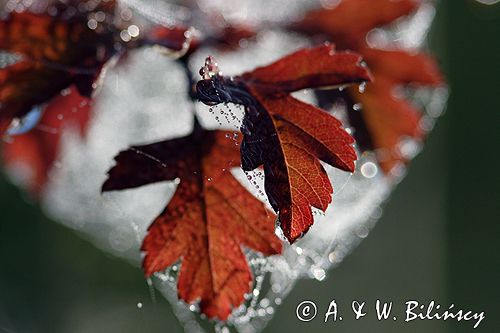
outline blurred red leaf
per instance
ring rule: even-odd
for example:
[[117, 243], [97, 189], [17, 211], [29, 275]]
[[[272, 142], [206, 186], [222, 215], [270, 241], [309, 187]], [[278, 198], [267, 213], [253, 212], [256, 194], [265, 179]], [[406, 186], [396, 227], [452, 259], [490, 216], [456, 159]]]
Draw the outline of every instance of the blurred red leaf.
[[101, 29], [92, 30], [87, 27], [88, 18], [85, 12], [68, 17], [61, 11], [54, 16], [29, 12], [10, 12], [6, 18], [0, 21], [0, 48], [21, 55], [21, 60], [14, 64], [0, 69], [0, 134], [4, 133], [13, 118], [21, 118], [29, 112], [33, 107], [49, 101], [60, 93], [64, 89], [74, 84], [83, 96], [90, 97], [92, 86], [103, 65], [113, 55], [113, 32], [108, 29]]
[[406, 158], [400, 151], [400, 146], [405, 138], [422, 139], [426, 133], [420, 125], [421, 113], [417, 107], [403, 97], [398, 97], [395, 93], [395, 89], [403, 85], [412, 86], [437, 86], [442, 84], [443, 80], [436, 63], [431, 57], [425, 54], [411, 54], [403, 51], [393, 50], [384, 50], [364, 48], [362, 52], [369, 64], [375, 78], [375, 82], [368, 85], [363, 94], [354, 88], [348, 90], [351, 99], [362, 106], [361, 112], [365, 125], [370, 137], [370, 145], [374, 149], [381, 168], [388, 173], [401, 162], [407, 163]]
[[246, 110], [242, 128], [244, 136], [241, 148], [242, 167], [246, 171], [254, 170], [263, 164], [265, 176], [265, 189], [273, 209], [278, 213], [282, 230], [289, 241], [293, 242], [306, 233], [313, 223], [311, 206], [325, 211], [331, 201], [332, 185], [320, 161], [321, 160], [337, 168], [353, 172], [356, 154], [352, 146], [354, 139], [343, 130], [341, 122], [322, 110], [294, 98], [288, 93], [307, 88], [334, 87], [363, 82], [371, 79], [368, 70], [360, 64], [361, 59], [358, 55], [347, 52], [336, 53], [332, 45], [324, 45], [319, 47], [303, 49], [285, 57], [272, 64], [233, 78], [226, 78], [213, 73], [214, 67], [209, 58], [203, 72], [205, 79], [197, 83], [197, 90], [200, 100], [209, 105], [227, 102], [232, 102], [244, 105]]
[[377, 27], [386, 25], [401, 17], [409, 14], [417, 8], [420, 2], [419, 0], [340, 0], [337, 4], [330, 8], [324, 8], [312, 11], [308, 13], [298, 22], [292, 24], [292, 28], [311, 35], [323, 35], [335, 42], [338, 48], [343, 49], [356, 49], [360, 46], [364, 45], [366, 34], [373, 29]]
[[[56, 96], [64, 89], [74, 85], [82, 96], [91, 97], [96, 81], [104, 65], [115, 55], [122, 55], [126, 50], [144, 45], [158, 45], [177, 53], [188, 49], [186, 29], [155, 27], [135, 37], [130, 36], [130, 40], [124, 41], [120, 34], [122, 30], [121, 24], [127, 26], [131, 23], [121, 22], [114, 16], [116, 1], [87, 2], [71, 1], [65, 5], [61, 1], [41, 12], [24, 11], [7, 13], [0, 21], [0, 49], [19, 55], [21, 59], [16, 63], [0, 69], [0, 135], [4, 133], [14, 118], [23, 118], [33, 107], [46, 103]], [[99, 20], [93, 18], [97, 13], [101, 14]]]
[[231, 167], [239, 166], [239, 152], [230, 132], [218, 131], [205, 131], [196, 124], [193, 133], [186, 137], [131, 148], [116, 157], [116, 166], [109, 171], [109, 177], [103, 186], [103, 191], [127, 189], [161, 181], [180, 180], [177, 190], [165, 209], [150, 227], [142, 247], [146, 254], [143, 264], [146, 276], [165, 269], [180, 259], [182, 263], [178, 279], [178, 296], [188, 303], [200, 302], [201, 312], [212, 318], [227, 319], [233, 308], [239, 306], [244, 300], [244, 295], [250, 291], [252, 276], [241, 247], [245, 246], [268, 255], [281, 253], [281, 243], [274, 233], [275, 216], [265, 208], [264, 204], [250, 194], [230, 173]]
[[[292, 25], [293, 29], [311, 35], [316, 35], [334, 42], [342, 49], [352, 49], [362, 54], [374, 76], [374, 82], [367, 85], [365, 93], [361, 94], [357, 89], [347, 89], [343, 96], [349, 106], [357, 104], [362, 108], [359, 117], [354, 110], [349, 110], [351, 120], [356, 128], [355, 136], [362, 149], [374, 149], [382, 169], [388, 174], [398, 163], [407, 162], [398, 147], [406, 137], [421, 139], [424, 134], [420, 124], [421, 114], [417, 108], [403, 98], [395, 96], [394, 91], [397, 87], [408, 85], [415, 86], [438, 86], [444, 82], [434, 58], [422, 53], [412, 54], [404, 50], [393, 49], [383, 50], [369, 47], [367, 43], [367, 33], [375, 28], [389, 24], [411, 13], [419, 7], [420, 1], [412, 0], [342, 0], [334, 8], [315, 10], [307, 13], [301, 21]], [[337, 96], [330, 95], [332, 100]]]
[[[116, 1], [80, 1], [72, 0], [65, 3], [50, 0], [48, 6], [39, 7], [37, 2], [22, 12], [5, 13], [0, 22], [0, 49], [10, 52], [20, 57], [17, 62], [0, 69], [0, 137], [11, 126], [14, 119], [21, 120], [36, 107], [42, 107], [43, 116], [33, 131], [19, 135], [11, 135], [3, 145], [2, 154], [4, 164], [11, 169], [17, 168], [22, 165], [25, 171], [22, 177], [25, 184], [31, 192], [37, 194], [43, 189], [50, 171], [59, 151], [61, 132], [66, 122], [77, 125], [83, 135], [90, 116], [90, 99], [98, 78], [104, 65], [115, 55], [123, 56], [128, 49], [140, 47], [144, 45], [157, 45], [178, 54], [188, 48], [187, 29], [154, 26], [150, 29], [144, 29], [138, 37], [125, 42], [119, 36], [121, 24], [128, 26], [130, 22], [122, 22], [114, 16]], [[101, 16], [97, 22], [96, 12]], [[63, 94], [67, 90], [70, 95]]]
[[42, 117], [38, 124], [33, 130], [21, 135], [12, 136], [3, 142], [2, 147], [2, 162], [9, 170], [25, 170], [25, 174], [17, 176], [25, 179], [17, 179], [23, 182], [27, 189], [33, 194], [39, 194], [43, 189], [50, 171], [59, 154], [61, 141], [61, 136], [63, 128], [70, 126], [76, 126], [82, 136], [84, 135], [90, 116], [91, 105], [88, 99], [79, 95], [75, 88], [72, 88], [67, 95], [59, 95], [52, 100], [45, 109]]

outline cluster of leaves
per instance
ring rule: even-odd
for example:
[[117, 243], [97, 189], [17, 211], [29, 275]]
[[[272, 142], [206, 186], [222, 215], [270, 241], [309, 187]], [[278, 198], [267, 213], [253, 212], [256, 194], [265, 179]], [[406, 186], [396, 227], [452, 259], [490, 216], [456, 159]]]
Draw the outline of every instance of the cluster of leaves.
[[[120, 37], [120, 32], [127, 28], [131, 23], [116, 15], [117, 7], [116, 1], [80, 1], [72, 0], [64, 3], [54, 0], [42, 13], [31, 10], [7, 12], [5, 18], [0, 21], [0, 50], [16, 54], [21, 60], [0, 69], [0, 136], [10, 132], [17, 133], [19, 126], [24, 133], [21, 121], [38, 106], [47, 105], [44, 114], [35, 131], [20, 136], [12, 137], [4, 147], [4, 158], [8, 164], [15, 165], [28, 162], [34, 172], [32, 180], [28, 185], [35, 193], [41, 190], [46, 180], [47, 172], [53, 164], [59, 145], [59, 135], [62, 124], [57, 118], [76, 123], [83, 131], [89, 119], [89, 103], [105, 65], [124, 57], [129, 50], [147, 45], [156, 45], [178, 52], [183, 51], [187, 30], [171, 29], [160, 26], [154, 28], [142, 35], [126, 40]], [[18, 154], [26, 149], [26, 154]]]
[[353, 146], [354, 140], [343, 128], [340, 121], [324, 111], [290, 96], [291, 92], [309, 88], [335, 87], [368, 81], [370, 77], [368, 70], [361, 65], [361, 56], [348, 52], [336, 53], [332, 44], [300, 50], [268, 66], [231, 78], [222, 77], [217, 74], [198, 83], [197, 88], [199, 99], [207, 104], [224, 103], [229, 102], [243, 104], [246, 109], [242, 127], [243, 141], [241, 146], [242, 166], [243, 170], [250, 171], [263, 166], [265, 177], [265, 189], [273, 209], [279, 213], [279, 222], [286, 238], [292, 243], [306, 233], [313, 223], [311, 206], [325, 211], [331, 201], [332, 185], [319, 160], [346, 171], [354, 172], [356, 156]]
[[[385, 50], [370, 47], [366, 41], [366, 34], [375, 27], [386, 25], [416, 9], [418, 2], [410, 0], [343, 0], [337, 6], [308, 13], [299, 21], [282, 28], [300, 32], [322, 42], [329, 41], [334, 43], [299, 50], [267, 66], [231, 78], [220, 75], [214, 59], [208, 58], [198, 83], [190, 76], [192, 97], [210, 105], [229, 102], [243, 105], [246, 109], [241, 130], [243, 137], [237, 146], [227, 138], [231, 133], [220, 130], [210, 131], [203, 129], [195, 118], [192, 133], [186, 137], [134, 147], [120, 153], [102, 189], [108, 191], [133, 188], [160, 181], [177, 181], [179, 186], [163, 212], [152, 223], [143, 244], [145, 274], [149, 276], [181, 260], [178, 284], [179, 297], [189, 303], [200, 301], [201, 312], [212, 318], [227, 319], [233, 309], [241, 304], [251, 287], [252, 276], [241, 247], [245, 246], [266, 255], [281, 253], [282, 246], [274, 231], [276, 220], [290, 244], [302, 237], [313, 224], [312, 207], [325, 211], [332, 200], [333, 187], [320, 161], [342, 170], [354, 173], [357, 156], [353, 146], [355, 139], [343, 129], [342, 123], [326, 111], [290, 96], [293, 91], [321, 88], [317, 95], [320, 105], [341, 99], [349, 105], [362, 104], [362, 111], [349, 113], [360, 148], [375, 150], [381, 166], [387, 172], [404, 160], [396, 147], [404, 136], [420, 138], [419, 114], [409, 102], [394, 96], [393, 88], [402, 85], [435, 85], [443, 83], [433, 59], [424, 54], [411, 54], [398, 49]], [[155, 27], [146, 32], [123, 39], [121, 35], [131, 23], [117, 14], [116, 1], [56, 2], [43, 12], [12, 12], [0, 21], [0, 48], [23, 56], [19, 62], [0, 69], [0, 133], [9, 133], [12, 123], [28, 115], [34, 107], [48, 103], [41, 121], [33, 131], [16, 137], [2, 149], [6, 162], [22, 162], [37, 166], [38, 172], [31, 189], [38, 192], [43, 186], [47, 171], [55, 160], [59, 143], [58, 134], [40, 132], [44, 128], [61, 128], [60, 115], [79, 124], [83, 134], [90, 115], [87, 100], [91, 98], [102, 69], [114, 58], [122, 57], [128, 50], [146, 45], [160, 45], [176, 53], [179, 62], [186, 66], [188, 57], [201, 46], [210, 45], [228, 51], [238, 48], [240, 40], [253, 38], [259, 32], [246, 26], [231, 26], [216, 16], [206, 20], [214, 25], [205, 35], [192, 35], [189, 27]], [[270, 211], [232, 176], [231, 169], [240, 166], [246, 171], [264, 168], [265, 192], [276, 215]], [[357, 85], [371, 80], [364, 94], [360, 93]], [[79, 106], [77, 113], [72, 111], [76, 102]], [[337, 87], [348, 87], [340, 92]]]
[[401, 87], [438, 86], [444, 83], [436, 61], [429, 55], [421, 52], [411, 52], [401, 49], [394, 43], [381, 49], [368, 44], [368, 33], [374, 29], [385, 26], [415, 11], [422, 3], [418, 0], [343, 0], [333, 8], [316, 10], [306, 14], [302, 20], [292, 24], [291, 28], [316, 39], [334, 41], [339, 48], [352, 50], [361, 54], [376, 79], [361, 92], [354, 88], [349, 88], [340, 93], [332, 92], [319, 92], [319, 100], [323, 105], [341, 100], [348, 105], [350, 123], [356, 128], [354, 135], [361, 150], [374, 150], [379, 164], [386, 173], [390, 173], [396, 165], [409, 162], [401, 152], [400, 145], [404, 138], [422, 139], [425, 134], [420, 122], [422, 113], [403, 97], [398, 97], [394, 90]]

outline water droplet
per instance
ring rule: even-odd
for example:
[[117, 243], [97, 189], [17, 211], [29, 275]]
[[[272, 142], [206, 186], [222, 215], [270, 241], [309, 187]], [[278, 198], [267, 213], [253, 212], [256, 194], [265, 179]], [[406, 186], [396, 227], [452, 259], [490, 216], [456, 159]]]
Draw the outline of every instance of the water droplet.
[[275, 293], [277, 293], [281, 291], [282, 289], [282, 287], [280, 283], [274, 283], [271, 288], [273, 289], [271, 290]]
[[370, 216], [370, 218], [375, 219], [379, 219], [382, 215], [383, 211], [380, 207], [376, 207], [378, 208], [374, 209]]
[[337, 259], [336, 253], [335, 252], [331, 252], [328, 256], [328, 261], [329, 259], [330, 263], [335, 263]]
[[321, 268], [315, 268], [312, 273], [313, 273], [314, 278], [319, 281], [323, 281], [326, 277], [326, 271]]
[[215, 331], [216, 329], [216, 333], [230, 333], [230, 331], [228, 327], [224, 326], [216, 326]]
[[378, 168], [376, 164], [372, 162], [365, 162], [361, 167], [360, 172], [361, 170], [362, 175], [367, 178], [372, 178], [376, 176], [378, 172]]
[[360, 84], [358, 89], [360, 93], [364, 93], [366, 90], [366, 82], [364, 82]]
[[139, 27], [135, 25], [130, 25], [127, 29], [128, 34], [132, 37], [135, 38], [139, 36], [140, 32]]
[[97, 28], [98, 24], [97, 20], [93, 19], [90, 19], [87, 23], [88, 28], [92, 30], [95, 30]]
[[94, 18], [99, 22], [104, 22], [106, 18], [106, 14], [102, 11], [99, 11], [95, 13]]
[[130, 21], [132, 18], [133, 14], [131, 10], [127, 8], [123, 8], [121, 11], [120, 16], [122, 20], [126, 21]]
[[400, 152], [403, 157], [407, 159], [411, 159], [417, 155], [421, 148], [421, 143], [414, 139], [410, 138], [404, 138], [399, 142], [398, 147]]
[[132, 38], [128, 31], [129, 30], [122, 30], [120, 33], [120, 38], [125, 42], [129, 42]]
[[356, 232], [357, 236], [361, 238], [365, 238], [369, 235], [369, 231], [368, 227], [364, 226], [360, 226], [357, 230]]
[[71, 91], [71, 89], [69, 88], [65, 88], [67, 89], [63, 89], [60, 94], [62, 95], [60, 96], [66, 96], [70, 95]]
[[268, 298], [263, 298], [260, 302], [260, 306], [264, 308], [269, 306], [270, 302]]
[[214, 57], [210, 56], [208, 56], [205, 60], [205, 65], [200, 69], [199, 73], [202, 77], [203, 79], [208, 80], [212, 78], [213, 76], [221, 74], [220, 73], [220, 71], [218, 67], [218, 64]]

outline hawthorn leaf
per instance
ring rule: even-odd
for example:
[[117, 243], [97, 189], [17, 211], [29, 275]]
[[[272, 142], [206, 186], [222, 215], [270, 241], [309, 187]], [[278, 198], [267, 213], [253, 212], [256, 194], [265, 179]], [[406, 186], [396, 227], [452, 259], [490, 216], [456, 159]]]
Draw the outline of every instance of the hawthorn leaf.
[[368, 32], [377, 27], [386, 25], [401, 17], [412, 13], [419, 5], [420, 0], [340, 0], [336, 5], [332, 7], [313, 10], [305, 14], [300, 21], [292, 23], [291, 28], [294, 30], [311, 35], [323, 35], [336, 44], [339, 49], [356, 49], [365, 43], [365, 37]]
[[444, 80], [436, 60], [430, 55], [423, 53], [414, 53], [403, 50], [391, 49], [393, 50], [386, 50], [371, 48], [365, 46], [359, 50], [363, 55], [364, 60], [370, 63], [370, 68], [372, 72], [376, 72], [385, 79], [392, 81], [393, 84], [424, 86], [434, 86], [442, 84]]
[[[368, 85], [363, 93], [356, 89], [348, 89], [349, 98], [354, 103], [359, 103], [365, 126], [370, 138], [369, 147], [374, 148], [379, 164], [384, 172], [389, 173], [400, 163], [406, 163], [407, 159], [401, 151], [400, 147], [406, 137], [416, 140], [422, 140], [425, 136], [425, 132], [420, 125], [421, 117], [421, 111], [409, 101], [402, 97], [397, 96], [394, 92], [397, 87], [404, 86], [414, 87], [423, 86], [438, 86], [442, 84], [443, 80], [435, 61], [429, 56], [424, 54], [410, 54], [403, 51], [391, 50], [365, 49], [363, 53], [376, 79], [373, 83]], [[352, 114], [357, 112], [350, 109]]]
[[186, 137], [131, 148], [116, 156], [116, 166], [109, 171], [109, 177], [103, 185], [103, 191], [108, 191], [132, 188], [156, 182], [179, 179], [179, 183], [175, 193], [165, 209], [150, 226], [142, 248], [146, 255], [142, 264], [147, 277], [181, 260], [181, 265], [178, 281], [178, 297], [188, 303], [200, 302], [200, 310], [210, 318], [227, 319], [233, 309], [244, 302], [244, 295], [250, 291], [252, 275], [242, 249], [242, 245], [266, 255], [281, 254], [282, 246], [274, 231], [275, 216], [265, 208], [264, 204], [248, 192], [231, 174], [230, 169], [240, 164], [238, 148], [232, 138], [232, 132], [203, 130], [196, 124], [193, 133]]
[[343, 0], [332, 8], [315, 10], [306, 14], [302, 20], [293, 24], [290, 28], [309, 35], [318, 36], [336, 43], [342, 49], [350, 49], [360, 53], [373, 73], [374, 81], [367, 84], [364, 93], [360, 93], [358, 89], [348, 88], [343, 94], [319, 92], [320, 105], [330, 104], [340, 98], [347, 104], [350, 122], [355, 128], [354, 136], [362, 150], [374, 150], [379, 163], [383, 171], [389, 175], [400, 163], [407, 163], [407, 157], [401, 152], [400, 145], [406, 139], [422, 140], [425, 134], [420, 125], [421, 111], [409, 101], [394, 94], [395, 90], [400, 87], [437, 86], [442, 85], [444, 81], [436, 62], [430, 55], [403, 50], [394, 45], [389, 49], [379, 49], [371, 47], [367, 44], [367, 34], [373, 29], [390, 24], [398, 19], [410, 14], [419, 7], [421, 1], [411, 0]]
[[65, 127], [71, 126], [76, 127], [80, 135], [84, 136], [90, 119], [92, 106], [88, 99], [80, 95], [73, 85], [67, 92], [52, 99], [44, 109], [41, 118], [34, 128], [21, 134], [11, 135], [2, 142], [1, 156], [3, 165], [10, 170], [26, 170], [24, 174], [18, 176], [18, 181], [22, 182], [31, 194], [39, 195], [44, 188], [50, 171], [57, 159], [60, 150], [62, 131]]
[[0, 20], [0, 48], [18, 54], [22, 57], [20, 61], [12, 65], [0, 69], [0, 133], [4, 133], [14, 118], [21, 118], [25, 115], [34, 107], [50, 100], [56, 96], [64, 89], [75, 83], [81, 94], [89, 96], [92, 89], [92, 84], [105, 61], [111, 57], [113, 41], [112, 31], [107, 30], [100, 32], [92, 30], [87, 27], [87, 14], [76, 15], [70, 18], [60, 15], [52, 16], [47, 13], [41, 14], [29, 12], [12, 12], [7, 14], [7, 18]]
[[233, 78], [219, 76], [208, 58], [205, 68], [201, 71], [205, 78], [197, 83], [197, 92], [200, 100], [209, 105], [220, 103], [231, 102], [244, 105], [246, 110], [242, 125], [243, 139], [241, 147], [242, 168], [247, 172], [263, 165], [265, 177], [265, 189], [271, 205], [278, 214], [280, 226], [286, 238], [292, 243], [305, 234], [313, 224], [312, 207], [325, 211], [332, 199], [333, 188], [320, 160], [342, 170], [353, 172], [355, 167], [356, 154], [353, 146], [354, 140], [342, 127], [342, 123], [331, 115], [315, 106], [300, 101], [290, 95], [291, 92], [308, 88], [321, 88], [343, 86], [370, 80], [370, 73], [361, 63], [361, 57], [351, 52], [335, 52], [334, 45], [323, 45], [318, 47], [302, 49], [271, 64]]
[[[14, 11], [6, 13], [0, 20], [0, 49], [21, 56], [20, 60], [12, 65], [0, 68], [0, 135], [4, 134], [13, 119], [23, 117], [36, 107], [48, 102], [63, 90], [74, 85], [82, 96], [90, 98], [96, 85], [96, 80], [102, 72], [103, 67], [112, 57], [122, 55], [129, 49], [152, 44], [158, 45], [178, 51], [186, 48], [186, 31], [159, 27], [129, 40], [125, 40], [120, 36], [121, 22], [114, 16], [116, 1], [89, 2], [70, 1], [67, 5], [60, 2], [40, 12], [26, 10], [21, 12]], [[94, 17], [98, 12], [105, 18], [98, 22]]]

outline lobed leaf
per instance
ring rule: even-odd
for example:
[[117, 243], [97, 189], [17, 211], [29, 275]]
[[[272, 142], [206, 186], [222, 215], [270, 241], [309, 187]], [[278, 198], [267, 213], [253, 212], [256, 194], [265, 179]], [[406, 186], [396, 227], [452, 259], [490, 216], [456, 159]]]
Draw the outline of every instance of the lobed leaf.
[[358, 55], [347, 52], [335, 52], [333, 45], [324, 45], [318, 47], [300, 50], [269, 65], [230, 79], [215, 75], [208, 79], [201, 80], [197, 85], [198, 96], [205, 103], [210, 105], [226, 102], [232, 102], [244, 105], [246, 110], [242, 125], [243, 139], [241, 149], [242, 169], [249, 171], [263, 166], [265, 175], [265, 189], [272, 207], [278, 213], [280, 225], [289, 242], [294, 242], [308, 231], [313, 223], [312, 206], [325, 211], [331, 201], [333, 188], [320, 160], [340, 169], [353, 172], [356, 154], [352, 146], [355, 140], [342, 128], [341, 122], [322, 110], [294, 98], [288, 94], [299, 89], [339, 86], [361, 83], [370, 79], [370, 73], [361, 63], [361, 59]]
[[[13, 119], [21, 118], [30, 112], [32, 108], [49, 102], [63, 90], [74, 85], [82, 96], [91, 98], [95, 85], [103, 67], [112, 57], [122, 55], [127, 49], [153, 44], [162, 46], [175, 52], [189, 48], [184, 44], [188, 43], [186, 29], [155, 27], [127, 43], [120, 38], [120, 22], [114, 15], [116, 1], [88, 2], [70, 1], [66, 4], [59, 2], [42, 12], [27, 11], [6, 13], [0, 20], [0, 49], [19, 55], [22, 59], [14, 64], [0, 69], [0, 135], [4, 134]], [[104, 14], [105, 20], [92, 27], [89, 18], [97, 12]]]
[[110, 170], [108, 179], [103, 186], [103, 192], [136, 187], [160, 181], [179, 179], [177, 190], [163, 212], [153, 222], [143, 243], [142, 249], [146, 254], [143, 263], [145, 274], [149, 276], [181, 260], [181, 265], [178, 281], [178, 297], [188, 303], [200, 302], [201, 312], [212, 318], [226, 320], [233, 309], [244, 301], [244, 295], [250, 291], [252, 275], [242, 249], [245, 246], [266, 255], [281, 253], [281, 243], [274, 233], [274, 216], [233, 177], [230, 171], [231, 167], [239, 165], [239, 154], [233, 140], [227, 138], [233, 133], [221, 131], [206, 131], [196, 126], [192, 135], [186, 137], [132, 148], [119, 154], [116, 159], [117, 165]]
[[[421, 140], [424, 134], [420, 126], [420, 113], [418, 108], [402, 97], [395, 97], [395, 90], [403, 86], [437, 86], [443, 84], [443, 79], [436, 62], [432, 57], [424, 53], [416, 53], [400, 49], [395, 46], [390, 49], [378, 49], [367, 46], [367, 35], [372, 29], [392, 23], [396, 20], [410, 14], [419, 7], [420, 2], [415, 0], [342, 0], [332, 8], [316, 10], [306, 14], [302, 20], [293, 24], [291, 28], [311, 36], [320, 36], [336, 43], [343, 49], [351, 49], [360, 53], [373, 73], [374, 82], [367, 84], [365, 93], [361, 94], [355, 89], [348, 89], [342, 94], [333, 94], [320, 93], [322, 104], [328, 104], [341, 99], [349, 106], [349, 117], [355, 129], [354, 135], [361, 149], [373, 149], [382, 168], [386, 173], [390, 173], [394, 167], [407, 162], [407, 158], [400, 151], [401, 142], [408, 138]], [[353, 110], [352, 105], [356, 108], [361, 110]]]
[[360, 45], [364, 44], [365, 35], [374, 28], [386, 25], [401, 17], [408, 15], [418, 8], [419, 4], [419, 0], [340, 0], [337, 5], [330, 8], [324, 8], [308, 12], [300, 21], [294, 23], [291, 28], [311, 35], [326, 35], [328, 39], [334, 42], [342, 49], [347, 48], [357, 49]]

